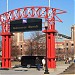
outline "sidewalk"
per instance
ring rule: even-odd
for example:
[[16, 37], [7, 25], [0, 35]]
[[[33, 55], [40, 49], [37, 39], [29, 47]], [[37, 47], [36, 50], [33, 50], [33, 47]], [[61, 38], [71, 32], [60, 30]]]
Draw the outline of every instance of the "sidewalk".
[[[48, 75], [57, 75], [61, 73], [66, 69], [67, 69], [68, 66], [69, 68], [70, 64], [64, 64], [64, 62], [57, 62], [57, 64], [56, 69], [52, 70], [50, 68], [49, 72], [50, 74]], [[32, 68], [26, 69], [28, 68], [23, 68], [19, 67], [21, 68], [16, 68], [13, 70], [19, 71], [23, 70], [27, 71], [25, 70], [32, 72], [34, 72], [39, 73], [37, 75], [40, 73], [40, 75], [44, 75], [44, 70], [40, 69], [42, 70], [38, 71], [37, 72], [36, 68]], [[28, 74], [29, 75], [36, 75], [34, 74], [30, 74], [32, 73]]]
[[[36, 68], [24, 68], [21, 67], [17, 68], [11, 69], [7, 71], [2, 70], [2, 72], [0, 69], [0, 73], [2, 73], [0, 75], [40, 75], [44, 75], [44, 70], [41, 69], [40, 71], [36, 70]], [[68, 69], [66, 68], [70, 66], [70, 64], [64, 64], [64, 62], [57, 62], [57, 65], [55, 70], [53, 71], [49, 70], [49, 74], [50, 73], [49, 75], [61, 75], [60, 73], [61, 73], [66, 69]], [[63, 75], [64, 75], [64, 74], [63, 73]], [[74, 75], [74, 74], [73, 73], [73, 75]]]
[[66, 70], [61, 73], [61, 75], [68, 75], [66, 74], [71, 75], [75, 75], [75, 63], [72, 63]]

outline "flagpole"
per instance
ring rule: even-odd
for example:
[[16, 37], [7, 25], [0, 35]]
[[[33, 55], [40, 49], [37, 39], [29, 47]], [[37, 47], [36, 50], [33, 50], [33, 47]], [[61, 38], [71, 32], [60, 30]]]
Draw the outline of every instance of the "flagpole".
[[8, 11], [8, 0], [7, 1], [7, 6], [6, 4], [7, 8], [7, 13]]
[[50, 6], [50, 0], [49, 1], [49, 8]]

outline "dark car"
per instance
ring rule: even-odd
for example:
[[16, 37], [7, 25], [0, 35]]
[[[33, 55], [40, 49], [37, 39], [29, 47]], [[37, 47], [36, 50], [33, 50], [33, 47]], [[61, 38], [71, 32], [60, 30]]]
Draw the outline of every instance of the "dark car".
[[36, 66], [35, 59], [36, 61], [36, 57], [38, 57], [40, 59], [41, 63], [40, 63], [42, 67], [42, 59], [45, 57], [43, 56], [22, 56], [21, 59], [21, 66], [24, 67], [35, 67]]

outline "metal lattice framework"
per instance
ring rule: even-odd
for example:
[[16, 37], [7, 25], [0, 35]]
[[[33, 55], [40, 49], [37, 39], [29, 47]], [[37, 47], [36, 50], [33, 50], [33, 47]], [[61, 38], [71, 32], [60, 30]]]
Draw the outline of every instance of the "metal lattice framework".
[[3, 27], [3, 32], [10, 31], [8, 30], [9, 28], [8, 24], [9, 25], [10, 25], [10, 21], [11, 21], [23, 18], [38, 18], [36, 17], [40, 18], [44, 18], [49, 20], [49, 23], [52, 23], [52, 18], [56, 16], [57, 20], [56, 21], [62, 22], [57, 16], [57, 14], [61, 14], [66, 12], [64, 11], [59, 9], [46, 7], [23, 7], [25, 8], [20, 8], [6, 12], [0, 15], [0, 25], [4, 26]]
[[11, 40], [10, 25], [10, 21], [16, 20], [24, 18], [43, 18], [48, 21], [48, 28], [47, 32], [45, 31], [43, 32], [47, 33], [47, 37], [48, 35], [47, 39], [48, 45], [47, 44], [48, 48], [48, 55], [47, 53], [48, 57], [48, 67], [51, 68], [55, 68], [55, 42], [54, 44], [55, 40], [54, 33], [56, 32], [55, 27], [55, 21], [63, 22], [61, 21], [63, 20], [59, 19], [60, 18], [56, 15], [59, 14], [61, 14], [67, 12], [59, 9], [47, 7], [23, 7], [25, 8], [20, 8], [6, 12], [0, 15], [0, 24], [2, 27], [2, 32], [0, 34], [2, 37], [2, 68], [10, 68], [11, 66], [11, 47], [10, 46]]

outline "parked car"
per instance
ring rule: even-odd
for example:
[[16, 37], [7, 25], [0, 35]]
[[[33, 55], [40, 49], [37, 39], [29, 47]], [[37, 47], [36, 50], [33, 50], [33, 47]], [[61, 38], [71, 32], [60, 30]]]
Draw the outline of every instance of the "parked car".
[[21, 66], [26, 67], [35, 67], [36, 65], [35, 61], [36, 57], [38, 57], [39, 58], [41, 62], [41, 67], [42, 65], [42, 59], [45, 57], [43, 56], [22, 56], [21, 59]]

